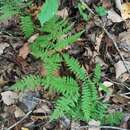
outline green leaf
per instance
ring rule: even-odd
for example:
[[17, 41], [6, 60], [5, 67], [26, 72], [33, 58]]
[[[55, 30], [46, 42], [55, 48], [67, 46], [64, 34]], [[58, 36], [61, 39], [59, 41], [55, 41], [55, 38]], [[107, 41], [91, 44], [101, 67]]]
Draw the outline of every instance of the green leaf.
[[89, 15], [88, 15], [84, 12], [84, 8], [86, 8], [81, 4], [79, 2], [78, 6], [79, 12], [82, 17], [85, 21], [88, 21], [89, 19]]
[[106, 86], [101, 83], [99, 83], [99, 90], [102, 91], [107, 92], [105, 93], [109, 94], [109, 90], [107, 86]]
[[45, 4], [43, 5], [39, 14], [38, 15], [38, 19], [40, 22], [42, 27], [43, 25], [43, 24], [52, 18], [57, 12], [59, 4], [59, 0], [46, 0]]
[[98, 6], [97, 8], [96, 6], [96, 11], [99, 16], [103, 16], [107, 15], [107, 10], [102, 6]]

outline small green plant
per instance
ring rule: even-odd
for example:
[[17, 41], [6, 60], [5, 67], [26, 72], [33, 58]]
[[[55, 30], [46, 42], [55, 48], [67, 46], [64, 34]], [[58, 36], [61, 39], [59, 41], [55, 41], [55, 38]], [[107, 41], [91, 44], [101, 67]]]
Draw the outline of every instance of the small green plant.
[[[105, 118], [109, 123], [114, 124], [120, 120], [120, 115], [118, 119], [110, 121], [110, 120], [117, 116], [115, 115], [117, 114], [109, 115], [107, 111], [107, 104], [102, 101], [99, 96], [99, 89], [102, 88], [101, 75], [101, 69], [100, 65], [96, 65], [95, 69], [92, 75], [88, 75], [84, 67], [79, 64], [78, 60], [77, 60], [63, 51], [67, 47], [75, 42], [79, 39], [83, 32], [84, 31], [74, 34], [70, 34], [72, 27], [68, 20], [62, 20], [55, 16], [53, 17], [51, 16], [55, 15], [51, 13], [47, 19], [43, 18], [42, 12], [47, 12], [42, 10], [40, 13], [39, 18], [42, 27], [37, 29], [34, 24], [31, 17], [26, 12], [21, 18], [21, 29], [25, 37], [29, 37], [35, 32], [40, 31], [40, 36], [35, 40], [33, 44], [30, 45], [31, 53], [33, 56], [41, 61], [46, 71], [46, 74], [42, 76], [40, 75], [29, 75], [18, 81], [12, 87], [12, 89], [23, 91], [26, 89], [35, 89], [39, 85], [43, 86], [47, 90], [53, 90], [60, 95], [58, 99], [55, 103], [55, 108], [51, 116], [51, 121], [55, 120], [62, 117], [66, 116], [72, 119], [77, 120], [88, 121], [92, 119], [103, 121]], [[63, 63], [67, 69], [73, 73], [72, 75], [56, 76], [55, 71], [59, 70]], [[57, 3], [54, 8], [55, 12], [57, 9]], [[46, 6], [51, 6], [46, 3]], [[15, 6], [12, 3], [11, 6]], [[108, 89], [103, 89], [106, 91]], [[47, 8], [44, 9], [47, 10]]]
[[79, 2], [81, 3], [78, 3], [78, 7], [80, 15], [82, 16], [83, 20], [88, 21], [90, 18], [89, 14], [88, 14], [85, 12], [86, 8], [87, 7], [85, 7], [83, 2]]
[[102, 6], [97, 6], [96, 9], [96, 13], [100, 16], [106, 16], [107, 14], [107, 10]]
[[[101, 69], [99, 64], [97, 64], [92, 76], [88, 76], [84, 67], [82, 67], [76, 59], [70, 56], [66, 53], [63, 53], [62, 49], [63, 50], [69, 45], [73, 44], [80, 37], [83, 32], [80, 32], [70, 36], [69, 32], [72, 28], [73, 27], [69, 24], [67, 20], [59, 20], [59, 18], [55, 17], [54, 17], [45, 23], [43, 27], [40, 28], [41, 32], [45, 34], [44, 35], [40, 35], [30, 47], [31, 49], [31, 54], [35, 57], [41, 60], [46, 71], [46, 75], [42, 76], [30, 75], [25, 77], [14, 85], [12, 87], [16, 90], [34, 89], [35, 87], [39, 85], [44, 86], [45, 89], [55, 91], [61, 95], [55, 104], [55, 108], [51, 116], [51, 120], [53, 120], [66, 116], [75, 120], [79, 120], [88, 121], [92, 119], [99, 120], [106, 118], [107, 108], [107, 104], [103, 103], [100, 99], [98, 92], [98, 91], [102, 84], [101, 81]], [[56, 70], [60, 69], [63, 63], [65, 64], [68, 69], [72, 72], [74, 76], [55, 76], [54, 74]]]
[[50, 19], [57, 13], [59, 5], [59, 0], [46, 0], [45, 3], [41, 9], [40, 14], [39, 12], [38, 18], [41, 24], [42, 25]]

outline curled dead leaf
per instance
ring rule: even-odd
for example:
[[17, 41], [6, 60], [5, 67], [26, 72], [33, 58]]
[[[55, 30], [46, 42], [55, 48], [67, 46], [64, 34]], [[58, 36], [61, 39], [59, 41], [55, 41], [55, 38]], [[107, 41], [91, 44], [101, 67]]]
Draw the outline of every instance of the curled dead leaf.
[[20, 47], [19, 54], [18, 56], [23, 57], [21, 58], [26, 59], [30, 51], [29, 48], [29, 43], [27, 41], [23, 46], [21, 49]]

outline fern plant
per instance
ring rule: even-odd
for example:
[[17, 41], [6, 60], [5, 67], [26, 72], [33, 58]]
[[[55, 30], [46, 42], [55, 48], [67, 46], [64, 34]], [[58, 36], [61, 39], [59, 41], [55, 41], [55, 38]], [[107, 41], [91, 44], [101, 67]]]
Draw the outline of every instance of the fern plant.
[[[88, 76], [84, 67], [79, 64], [78, 60], [70, 56], [66, 53], [64, 53], [64, 49], [78, 40], [83, 32], [80, 32], [75, 34], [71, 34], [72, 26], [67, 20], [61, 20], [56, 16], [51, 19], [44, 19], [44, 26], [37, 30], [30, 16], [26, 14], [26, 16], [22, 15], [21, 20], [21, 28], [23, 33], [26, 38], [29, 38], [36, 30], [36, 32], [40, 30], [40, 36], [35, 40], [33, 44], [30, 45], [31, 53], [33, 56], [41, 61], [46, 71], [46, 74], [42, 76], [38, 75], [29, 75], [18, 81], [12, 87], [13, 89], [18, 90], [33, 89], [39, 85], [43, 86], [45, 89], [50, 90], [48, 89], [55, 91], [60, 94], [59, 99], [55, 103], [55, 108], [51, 116], [51, 120], [55, 120], [62, 117], [66, 116], [70, 118], [75, 120], [79, 120], [88, 121], [92, 119], [98, 120], [102, 120], [108, 118], [113, 118], [107, 114], [107, 105], [101, 101], [98, 92], [99, 89], [102, 84], [101, 81], [101, 69], [99, 65], [97, 65], [92, 76]], [[62, 65], [63, 63], [73, 74], [73, 76], [68, 75], [64, 76], [55, 76], [55, 71], [59, 69]], [[15, 8], [10, 10], [14, 11], [18, 12]], [[12, 13], [8, 16], [14, 15], [16, 13]], [[11, 5], [12, 8], [15, 5]], [[111, 124], [114, 122], [110, 122]]]
[[[43, 87], [48, 90], [49, 89], [57, 92], [61, 94], [62, 96], [57, 100], [55, 104], [55, 108], [51, 116], [51, 120], [54, 120], [62, 117], [67, 116], [76, 120], [79, 120], [88, 121], [92, 119], [99, 120], [103, 121], [101, 120], [112, 117], [107, 115], [107, 105], [104, 103], [99, 99], [98, 90], [100, 88], [101, 84], [100, 80], [101, 76], [101, 69], [99, 65], [96, 65], [96, 67], [92, 76], [88, 76], [84, 67], [82, 67], [76, 59], [72, 57], [70, 57], [67, 53], [63, 53], [64, 48], [65, 48], [69, 45], [70, 45], [78, 39], [82, 33], [82, 32], [77, 33], [77, 34], [72, 35], [68, 34], [72, 27], [68, 25], [68, 21], [64, 20], [60, 20], [56, 17], [55, 17], [50, 20], [44, 24], [45, 25], [41, 28], [41, 32], [45, 34], [44, 35], [40, 35], [34, 42], [30, 47], [31, 49], [31, 54], [40, 59], [43, 64], [45, 69], [46, 69], [46, 75], [42, 76], [40, 76], [30, 75], [17, 82], [16, 83], [16, 84], [12, 86], [17, 90], [22, 90], [32, 88], [32, 89], [39, 85], [45, 86]], [[54, 75], [54, 72], [59, 69], [62, 65], [61, 63], [65, 63], [68, 68], [75, 76], [74, 77], [66, 76], [62, 76], [62, 77]], [[107, 120], [112, 124], [113, 123], [108, 120], [110, 119]], [[31, 25], [33, 25], [32, 23], [31, 21]], [[81, 83], [77, 82], [80, 81]], [[30, 33], [32, 33], [31, 30]]]

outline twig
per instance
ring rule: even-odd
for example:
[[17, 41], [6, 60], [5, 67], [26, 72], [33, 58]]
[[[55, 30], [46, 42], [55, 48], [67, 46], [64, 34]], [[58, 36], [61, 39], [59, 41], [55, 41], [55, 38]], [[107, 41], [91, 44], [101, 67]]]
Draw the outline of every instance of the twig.
[[[130, 71], [126, 63], [124, 58], [121, 53], [118, 47], [116, 42], [112, 36], [107, 30], [104, 26], [99, 25], [96, 23], [95, 22], [96, 25], [101, 27], [111, 40], [112, 40], [115, 47], [124, 65], [126, 69], [130, 76]], [[92, 10], [92, 9], [88, 7], [90, 6], [88, 6], [84, 3], [86, 6], [85, 6], [91, 14], [95, 15], [95, 14]], [[102, 23], [101, 19], [99, 18], [100, 23]], [[81, 0], [80, 0], [80, 1], [84, 2]]]
[[118, 46], [117, 45], [116, 41], [114, 40], [112, 36], [105, 28], [106, 27], [102, 27], [102, 28], [111, 40], [112, 40], [115, 47], [118, 52], [118, 53], [121, 58], [124, 65], [126, 69], [130, 76], [130, 72], [129, 68], [126, 63], [124, 58], [121, 53]]
[[104, 78], [106, 79], [113, 83], [121, 86], [124, 87], [130, 91], [130, 88], [126, 85], [123, 83], [119, 83], [121, 82], [114, 81], [106, 77]]
[[88, 125], [86, 126], [81, 126], [70, 129], [73, 130], [78, 130], [88, 128], [104, 128], [108, 129], [121, 130], [130, 130], [128, 129], [120, 128], [120, 127], [106, 126], [92, 126]]
[[5, 130], [10, 130], [22, 122], [31, 114], [33, 110], [31, 110], [27, 113], [26, 114], [21, 120], [20, 120]]

